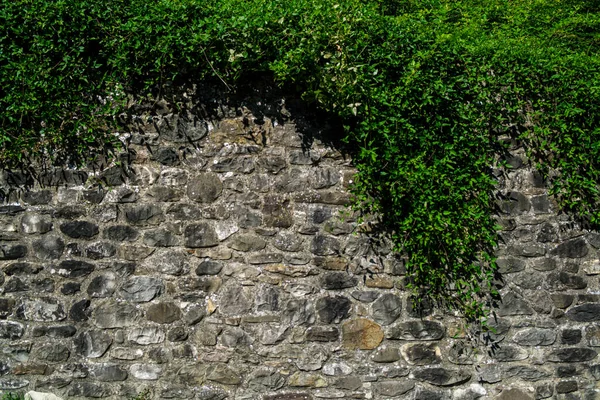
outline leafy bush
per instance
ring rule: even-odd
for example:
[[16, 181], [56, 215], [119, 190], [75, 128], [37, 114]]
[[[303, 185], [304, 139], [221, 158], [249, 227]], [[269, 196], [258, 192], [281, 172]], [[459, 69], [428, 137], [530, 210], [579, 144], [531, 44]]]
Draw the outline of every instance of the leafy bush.
[[347, 140], [360, 149], [353, 157], [358, 170], [355, 208], [363, 213], [379, 215], [380, 226], [392, 237], [397, 251], [408, 256], [409, 284], [420, 294], [460, 310], [468, 319], [479, 320], [485, 316], [486, 302], [494, 292], [491, 283], [496, 269], [493, 253], [498, 238], [493, 217], [495, 181], [492, 168], [503, 164], [506, 135], [525, 144], [531, 162], [545, 175], [562, 208], [599, 224], [599, 191], [600, 122], [599, 5], [598, 1], [504, 0], [161, 0], [154, 2], [138, 0], [17, 0], [0, 5], [0, 122], [0, 163], [10, 169], [30, 162], [79, 164], [119, 144], [111, 133], [128, 96], [169, 83], [216, 78], [232, 89], [240, 80], [257, 73], [271, 75], [276, 82], [344, 121]]

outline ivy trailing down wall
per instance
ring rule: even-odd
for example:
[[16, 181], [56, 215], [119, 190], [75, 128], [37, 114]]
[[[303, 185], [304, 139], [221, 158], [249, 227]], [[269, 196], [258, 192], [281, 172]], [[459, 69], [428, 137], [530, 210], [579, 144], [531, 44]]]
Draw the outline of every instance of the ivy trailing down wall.
[[397, 251], [408, 256], [407, 269], [412, 287], [420, 294], [459, 310], [469, 319], [478, 320], [486, 315], [487, 302], [494, 294], [492, 283], [496, 269], [493, 251], [499, 240], [493, 215], [498, 199], [493, 198], [499, 169], [512, 167], [506, 146], [518, 140], [526, 146], [528, 159], [548, 182], [560, 208], [573, 213], [594, 227], [598, 222], [598, 197], [600, 102], [599, 37], [600, 7], [594, 0], [558, 1], [466, 0], [462, 1], [286, 0], [168, 0], [158, 1], [18, 0], [0, 5], [0, 121], [0, 159], [4, 168], [25, 168], [32, 163], [77, 165], [114, 152], [122, 145], [114, 134], [146, 93], [160, 99], [163, 88], [211, 78], [219, 80], [226, 91], [265, 73], [277, 83], [342, 121], [345, 131], [342, 137], [356, 149], [353, 159], [358, 171], [354, 207], [365, 214], [379, 215], [378, 228], [393, 240]]

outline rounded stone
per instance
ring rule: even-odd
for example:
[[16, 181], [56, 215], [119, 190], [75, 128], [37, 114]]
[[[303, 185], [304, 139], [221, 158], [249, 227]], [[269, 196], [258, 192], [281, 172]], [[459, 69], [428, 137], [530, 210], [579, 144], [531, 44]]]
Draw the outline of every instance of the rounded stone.
[[151, 321], [163, 324], [171, 323], [180, 319], [182, 314], [180, 308], [175, 304], [170, 302], [161, 303], [153, 304], [148, 308], [146, 315], [147, 319]]
[[221, 195], [223, 188], [222, 182], [216, 174], [212, 173], [204, 173], [198, 175], [189, 182], [187, 186], [187, 195], [191, 200], [202, 203], [212, 203]]

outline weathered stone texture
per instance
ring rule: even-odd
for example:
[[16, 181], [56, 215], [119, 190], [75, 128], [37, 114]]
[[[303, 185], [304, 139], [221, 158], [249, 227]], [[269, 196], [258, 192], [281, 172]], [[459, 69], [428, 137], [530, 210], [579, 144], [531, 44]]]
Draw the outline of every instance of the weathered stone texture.
[[[129, 162], [96, 171], [51, 170], [30, 188], [16, 187], [10, 203], [0, 204], [0, 392], [36, 389], [69, 398], [129, 398], [148, 387], [151, 399], [206, 399], [309, 400], [332, 399], [592, 399], [600, 381], [600, 233], [588, 231], [558, 211], [540, 176], [530, 169], [520, 148], [506, 160], [513, 167], [498, 179], [497, 222], [501, 229], [497, 250], [499, 299], [485, 331], [439, 309], [429, 299], [416, 296], [405, 289], [408, 280], [405, 254], [391, 254], [389, 243], [373, 241], [345, 206], [351, 199], [348, 188], [355, 173], [350, 160], [322, 140], [326, 123], [296, 105], [289, 106], [301, 115], [288, 115], [287, 101], [246, 99], [235, 108], [235, 96], [212, 103], [210, 90], [178, 99], [180, 112], [161, 99], [152, 111], [142, 107], [131, 121]], [[13, 185], [27, 182], [13, 173]]]

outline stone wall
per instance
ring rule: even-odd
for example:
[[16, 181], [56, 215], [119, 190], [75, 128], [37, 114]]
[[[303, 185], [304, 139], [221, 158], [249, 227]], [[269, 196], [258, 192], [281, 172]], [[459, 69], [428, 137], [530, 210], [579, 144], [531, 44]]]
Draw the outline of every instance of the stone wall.
[[26, 175], [4, 173], [4, 203], [0, 208], [0, 393], [33, 390], [55, 393], [65, 398], [127, 398], [148, 389], [150, 399], [244, 399], [289, 400], [344, 398], [363, 399], [522, 399], [536, 398], [597, 399], [599, 395], [600, 295], [598, 282], [600, 235], [582, 230], [563, 215], [558, 215], [538, 177], [525, 167], [517, 146], [508, 173], [499, 174], [499, 200], [503, 242], [498, 250], [503, 300], [497, 309], [491, 336], [468, 339], [460, 319], [426, 307], [417, 310], [403, 287], [404, 263], [360, 232], [351, 213], [346, 210], [353, 173], [350, 159], [326, 139], [329, 128], [320, 116], [303, 111], [291, 115], [282, 98], [262, 102], [249, 98], [233, 104], [192, 102], [176, 115], [166, 103], [155, 104], [152, 110], [141, 108], [121, 137], [129, 143], [129, 153], [122, 163], [99, 172], [66, 170], [40, 173], [35, 186], [25, 189]]

